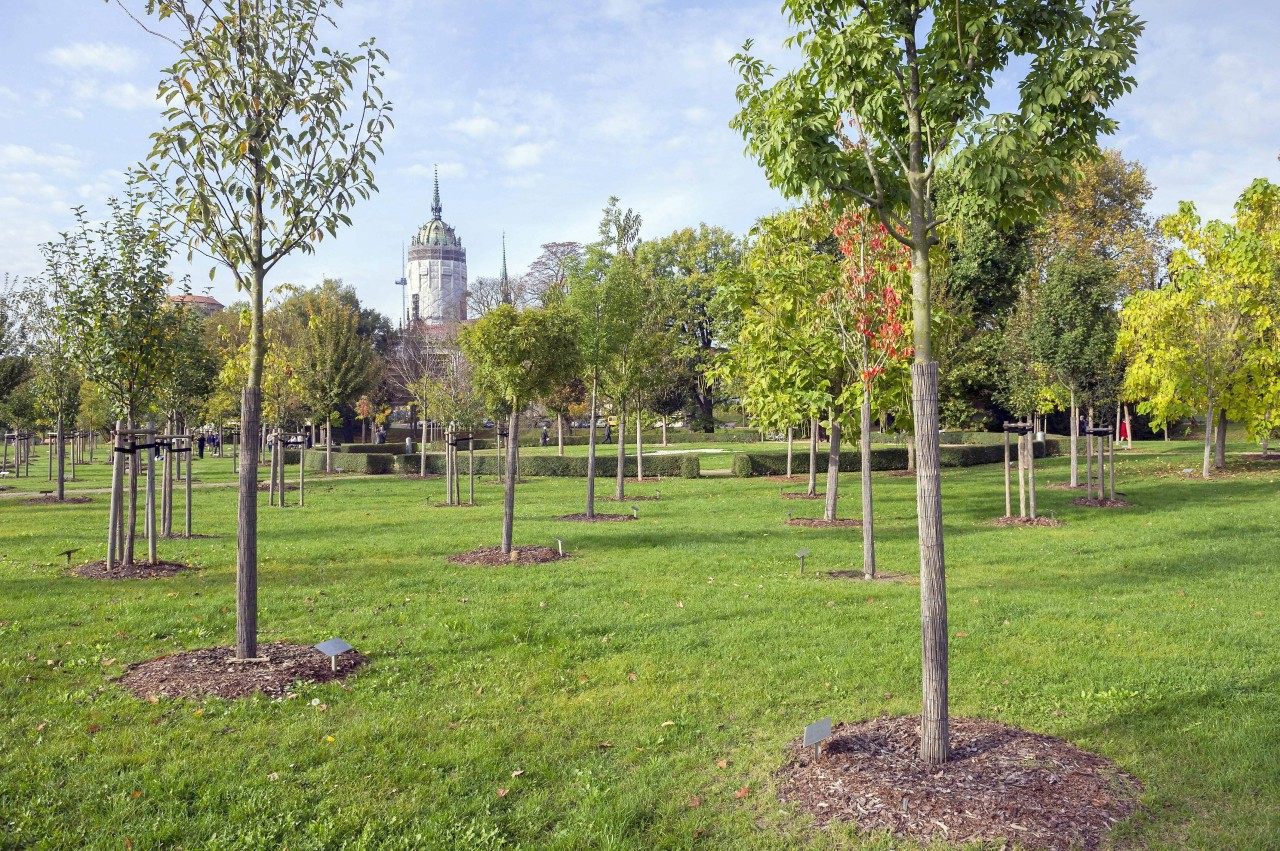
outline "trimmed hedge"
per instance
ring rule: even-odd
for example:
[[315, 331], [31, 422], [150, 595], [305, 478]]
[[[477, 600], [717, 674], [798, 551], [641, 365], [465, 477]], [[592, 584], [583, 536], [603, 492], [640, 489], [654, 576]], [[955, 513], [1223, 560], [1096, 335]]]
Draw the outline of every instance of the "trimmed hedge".
[[[522, 476], [587, 477], [587, 458], [582, 456], [524, 456], [518, 461]], [[646, 476], [700, 478], [700, 460], [695, 453], [651, 457], [645, 456], [644, 469]], [[498, 472], [498, 461], [494, 455], [475, 456], [475, 475], [496, 476]], [[606, 477], [616, 475], [617, 465], [616, 455], [601, 455], [596, 458], [596, 476]], [[419, 455], [401, 456], [396, 459], [396, 469], [403, 474], [417, 474], [420, 469]], [[427, 474], [442, 474], [444, 470], [444, 453], [428, 453], [426, 458]], [[625, 466], [626, 475], [635, 476], [635, 456], [627, 456]], [[462, 473], [466, 474], [467, 458], [464, 452], [458, 456]]]
[[[941, 467], [964, 467], [1003, 462], [1003, 442], [997, 444], [975, 444], [941, 445], [939, 449], [939, 461]], [[786, 471], [786, 454], [775, 451], [735, 453], [732, 468], [734, 476], [741, 477], [784, 475]], [[907, 466], [907, 449], [899, 446], [872, 446], [872, 470], [905, 470]], [[861, 471], [861, 452], [856, 449], [840, 452], [839, 470], [844, 473]], [[1035, 445], [1037, 458], [1061, 454], [1061, 441], [1051, 438]], [[795, 451], [793, 455], [792, 472], [796, 474], [808, 474], [808, 452]], [[827, 471], [827, 454], [821, 451], [818, 458], [819, 472]], [[1016, 458], [1016, 446], [1012, 452]]]
[[[335, 471], [340, 468], [347, 473], [379, 475], [392, 473], [395, 467], [396, 456], [384, 453], [334, 452], [332, 462]], [[306, 470], [311, 471], [324, 471], [326, 458], [323, 449], [318, 450], [313, 448], [306, 451]], [[298, 449], [286, 450], [285, 459], [286, 465], [296, 465], [298, 461]]]
[[344, 453], [361, 453], [397, 455], [404, 454], [405, 450], [404, 441], [397, 443], [385, 443], [381, 444], [367, 443], [353, 443], [334, 446], [334, 451]]

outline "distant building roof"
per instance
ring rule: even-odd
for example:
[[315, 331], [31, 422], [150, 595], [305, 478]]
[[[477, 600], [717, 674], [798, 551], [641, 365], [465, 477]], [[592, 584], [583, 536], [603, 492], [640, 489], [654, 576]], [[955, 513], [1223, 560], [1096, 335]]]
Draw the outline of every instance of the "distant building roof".
[[199, 308], [207, 313], [212, 313], [224, 309], [224, 305], [215, 299], [209, 296], [199, 295], [184, 294], [170, 296], [170, 301], [175, 303], [184, 304]]

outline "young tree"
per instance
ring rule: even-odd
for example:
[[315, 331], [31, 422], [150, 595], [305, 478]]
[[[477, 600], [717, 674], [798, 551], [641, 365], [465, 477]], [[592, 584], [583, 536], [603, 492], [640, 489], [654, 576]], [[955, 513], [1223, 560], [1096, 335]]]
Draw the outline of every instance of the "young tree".
[[[1049, 6], [1039, 0], [919, 0], [784, 0], [785, 13], [800, 30], [791, 41], [801, 54], [801, 67], [773, 82], [765, 63], [750, 54], [750, 41], [734, 61], [744, 80], [737, 93], [742, 108], [733, 121], [773, 183], [787, 195], [830, 197], [837, 208], [865, 203], [912, 253], [913, 403], [918, 449], [917, 493], [920, 543], [923, 671], [922, 760], [933, 765], [948, 760], [945, 566], [939, 489], [937, 375], [931, 334], [930, 249], [937, 241], [937, 220], [930, 190], [940, 163], [953, 163], [961, 188], [975, 188], [1005, 219], [1034, 218], [1046, 202], [1063, 189], [1081, 155], [1094, 150], [1099, 135], [1116, 127], [1105, 111], [1135, 83], [1128, 74], [1142, 27], [1126, 0], [1062, 0]], [[1013, 57], [1025, 58], [1016, 112], [991, 114], [989, 97], [996, 75], [1007, 70]]]
[[62, 501], [65, 497], [65, 433], [67, 425], [74, 427], [80, 403], [80, 390], [83, 379], [76, 360], [76, 341], [67, 302], [67, 289], [73, 277], [80, 271], [70, 264], [74, 258], [66, 255], [64, 243], [45, 243], [40, 247], [47, 263], [43, 278], [30, 280], [20, 294], [20, 302], [25, 312], [22, 323], [32, 367], [30, 384], [37, 407], [55, 425], [55, 442], [51, 450], [56, 453], [55, 499]]
[[1052, 379], [1067, 389], [1069, 395], [1070, 423], [1070, 487], [1078, 487], [1079, 394], [1083, 388], [1093, 383], [1107, 371], [1114, 357], [1118, 320], [1114, 305], [1117, 293], [1114, 266], [1093, 255], [1081, 254], [1072, 249], [1051, 259], [1042, 281], [1036, 283], [1036, 308], [1031, 318], [1028, 339], [1031, 355], [1046, 368]]
[[462, 350], [474, 367], [475, 382], [481, 393], [496, 402], [505, 402], [510, 411], [502, 541], [501, 547], [504, 554], [512, 552], [513, 528], [520, 410], [531, 401], [546, 393], [567, 375], [577, 371], [576, 344], [572, 318], [564, 311], [543, 309], [517, 310], [510, 305], [501, 305], [459, 334]]
[[353, 54], [321, 45], [320, 27], [333, 24], [329, 0], [147, 0], [147, 10], [164, 26], [172, 22], [179, 34], [165, 37], [179, 49], [182, 57], [165, 71], [157, 93], [166, 106], [164, 128], [153, 135], [154, 147], [138, 174], [163, 194], [165, 210], [180, 227], [190, 249], [226, 267], [249, 298], [250, 327], [246, 377], [241, 414], [244, 460], [240, 468], [237, 558], [237, 658], [249, 659], [257, 656], [257, 467], [265, 343], [263, 322], [266, 276], [293, 252], [311, 253], [323, 238], [350, 224], [349, 208], [376, 190], [372, 172], [392, 108], [379, 89], [386, 54], [369, 39]]
[[[326, 422], [331, 421], [341, 406], [348, 404], [371, 385], [374, 374], [374, 353], [366, 340], [358, 332], [358, 313], [344, 305], [331, 288], [322, 287], [303, 293], [302, 301], [306, 314], [306, 324], [294, 353], [294, 367], [304, 405]], [[326, 472], [332, 472], [332, 440], [326, 446]]]

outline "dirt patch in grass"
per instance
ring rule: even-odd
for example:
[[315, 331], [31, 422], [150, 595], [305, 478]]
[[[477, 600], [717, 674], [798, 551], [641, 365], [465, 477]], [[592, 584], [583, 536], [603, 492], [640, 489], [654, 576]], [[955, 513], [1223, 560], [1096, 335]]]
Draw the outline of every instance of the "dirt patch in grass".
[[1083, 484], [1073, 486], [1068, 482], [1055, 482], [1038, 486], [1050, 490], [1077, 490], [1085, 488]]
[[1280, 462], [1280, 454], [1274, 453], [1270, 453], [1266, 455], [1259, 453], [1245, 454], [1237, 457], [1249, 462], [1262, 462], [1269, 463]]
[[[262, 492], [267, 492], [271, 490], [270, 483], [269, 481], [262, 481], [258, 483], [257, 491]], [[298, 489], [296, 482], [290, 482], [286, 484], [286, 490], [289, 492], [296, 492]], [[278, 493], [281, 489], [277, 487], [275, 489]], [[311, 478], [310, 474], [307, 478]]]
[[909, 582], [917, 578], [911, 574], [901, 573], [890, 573], [878, 572], [869, 581], [861, 569], [843, 570], [826, 571], [823, 575], [828, 578], [835, 579], [875, 582], [879, 581], [892, 582]]
[[630, 502], [653, 501], [659, 501], [659, 497], [651, 495], [629, 495], [620, 500], [615, 497], [597, 497], [598, 500], [605, 502]]
[[858, 519], [845, 519], [827, 520], [820, 518], [791, 518], [785, 521], [787, 525], [811, 528], [861, 528], [862, 522]]
[[109, 568], [104, 560], [83, 564], [71, 571], [74, 575], [86, 578], [114, 580], [131, 579], [153, 579], [173, 576], [179, 573], [196, 570], [188, 564], [176, 562], [162, 561], [152, 564], [137, 562], [127, 565], [117, 565]]
[[780, 497], [786, 499], [795, 499], [810, 500], [825, 499], [825, 494], [820, 493], [814, 495], [810, 495], [806, 493], [790, 492], [781, 492]]
[[803, 483], [807, 482], [807, 475], [793, 475], [789, 477], [784, 475], [766, 476], [767, 481], [778, 483], [788, 484]]
[[55, 495], [42, 495], [42, 496], [20, 500], [22, 505], [41, 505], [50, 504], [55, 505], [78, 504], [83, 504], [91, 502], [92, 498], [88, 496], [70, 496], [66, 497], [62, 500], [58, 500]]
[[631, 521], [637, 519], [632, 515], [605, 513], [597, 513], [590, 517], [585, 513], [576, 513], [557, 517], [555, 519], [564, 521], [575, 522], [618, 522]]
[[1059, 527], [1063, 525], [1063, 521], [1048, 517], [1041, 516], [1035, 518], [1019, 516], [998, 517], [983, 525], [999, 527]]
[[454, 564], [497, 566], [509, 565], [513, 563], [523, 565], [545, 563], [567, 558], [568, 554], [561, 555], [557, 550], [544, 546], [526, 545], [511, 548], [518, 558], [513, 560], [511, 554], [504, 554], [499, 546], [481, 547], [471, 551], [448, 557], [447, 561]]
[[1132, 507], [1133, 504], [1121, 499], [1081, 497], [1076, 499], [1072, 500], [1071, 504], [1076, 506], [1096, 508], [1113, 509]]
[[367, 659], [353, 650], [336, 657], [336, 672], [329, 658], [311, 646], [282, 643], [275, 643], [258, 647], [258, 655], [267, 660], [262, 662], [235, 662], [235, 648], [223, 647], [205, 648], [161, 657], [132, 665], [118, 681], [136, 696], [146, 699], [213, 696], [230, 699], [248, 696], [256, 692], [275, 697], [285, 695], [299, 682], [321, 683], [342, 679]]
[[950, 719], [951, 760], [942, 766], [925, 765], [919, 758], [919, 717], [900, 717], [839, 724], [815, 761], [812, 748], [802, 748], [798, 738], [791, 743], [791, 758], [780, 771], [782, 800], [809, 812], [821, 826], [833, 821], [857, 822], [866, 833], [888, 832], [923, 842], [940, 841], [956, 845], [974, 841], [1017, 842], [1020, 847], [1062, 851], [1099, 848], [1114, 824], [1134, 811], [1141, 784], [1107, 760], [1064, 741], [984, 719]]
[[906, 478], [904, 477], [916, 478], [916, 471], [898, 470], [889, 470], [882, 473], [886, 477], [896, 478], [899, 477]]
[[476, 503], [459, 503], [453, 504], [445, 502], [447, 503], [434, 503], [432, 507], [441, 508], [461, 508], [476, 507]]

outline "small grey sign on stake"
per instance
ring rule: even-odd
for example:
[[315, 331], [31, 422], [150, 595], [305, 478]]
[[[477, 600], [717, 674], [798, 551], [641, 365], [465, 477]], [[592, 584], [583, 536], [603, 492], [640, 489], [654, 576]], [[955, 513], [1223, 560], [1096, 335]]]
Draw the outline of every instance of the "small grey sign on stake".
[[333, 638], [316, 645], [315, 648], [330, 658], [331, 662], [331, 668], [336, 672], [336, 657], [353, 649], [352, 645], [339, 638]]
[[821, 743], [832, 735], [832, 722], [830, 717], [826, 717], [805, 727], [803, 739], [803, 747], [815, 746], [815, 758]]

